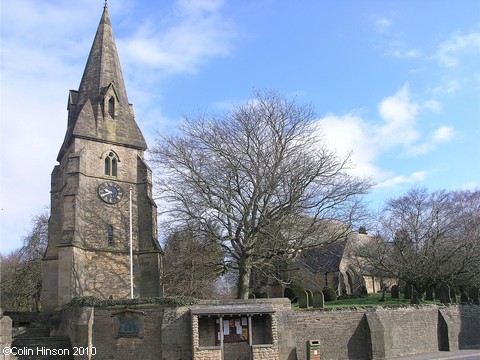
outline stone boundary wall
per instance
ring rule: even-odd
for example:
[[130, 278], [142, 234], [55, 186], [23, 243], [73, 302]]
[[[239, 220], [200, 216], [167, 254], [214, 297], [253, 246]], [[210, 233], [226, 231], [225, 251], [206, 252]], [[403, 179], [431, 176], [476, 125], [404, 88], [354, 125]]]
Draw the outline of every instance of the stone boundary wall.
[[[274, 318], [278, 336], [273, 347], [253, 346], [254, 358], [267, 359], [298, 360], [307, 360], [306, 341], [319, 339], [321, 360], [336, 359], [393, 359], [400, 356], [445, 350], [470, 349], [480, 349], [480, 340], [478, 324], [480, 324], [480, 305], [422, 305], [393, 308], [376, 307], [372, 308], [356, 308], [340, 310], [315, 310], [297, 311], [291, 310], [288, 299], [256, 299], [256, 300], [228, 302], [228, 304], [247, 304], [252, 305], [270, 303], [275, 310]], [[51, 335], [66, 335], [70, 337], [73, 346], [93, 346], [98, 350], [95, 359], [114, 359], [119, 360], [136, 358], [169, 360], [176, 359], [192, 359], [195, 338], [192, 334], [192, 324], [195, 320], [190, 313], [190, 307], [186, 306], [174, 308], [164, 307], [160, 305], [138, 305], [127, 308], [123, 307], [94, 308], [90, 307], [71, 307], [58, 312], [52, 324]], [[143, 324], [142, 336], [131, 338], [115, 338], [115, 314], [121, 311], [142, 312]], [[220, 354], [216, 351], [206, 351], [198, 358], [203, 359], [217, 359]], [[224, 306], [224, 302], [209, 301], [204, 304], [210, 306], [215, 305]]]
[[460, 349], [480, 349], [480, 305], [476, 304], [470, 304], [472, 305], [448, 306], [440, 307], [439, 310], [440, 314], [439, 323], [439, 328], [446, 328], [446, 332], [443, 339], [439, 339], [439, 344], [443, 340], [444, 350], [454, 351]]
[[162, 333], [162, 327], [164, 315], [164, 309], [160, 307], [144, 307], [133, 309], [139, 313], [142, 320], [142, 329], [140, 337], [123, 337], [115, 338], [115, 331], [117, 327], [115, 314], [119, 313], [119, 309], [114, 310], [106, 308], [95, 308], [95, 314], [93, 324], [93, 335], [92, 344], [96, 349], [97, 354], [94, 359], [113, 359], [117, 360], [146, 359], [151, 357], [154, 353], [157, 358], [162, 359], [162, 344], [158, 336]]
[[[73, 347], [93, 348], [96, 352], [95, 356], [87, 355], [75, 357], [84, 360], [94, 359], [99, 360], [164, 359], [190, 359], [192, 354], [191, 347], [191, 323], [189, 313], [189, 307], [170, 308], [159, 305], [137, 305], [135, 306], [89, 307], [82, 307], [76, 306], [68, 307], [56, 312], [51, 322], [51, 335], [63, 335], [69, 337]], [[141, 319], [141, 331], [139, 336], [127, 337], [118, 337], [116, 314], [128, 311], [137, 313]]]
[[388, 359], [406, 355], [426, 353], [430, 353], [438, 351], [438, 325], [439, 311], [437, 305], [429, 306], [422, 306], [395, 308], [390, 309], [381, 307], [366, 311], [365, 314], [370, 334], [371, 354], [372, 358], [377, 359]]
[[441, 350], [480, 349], [480, 337], [478, 332], [480, 321], [480, 304], [470, 305], [423, 305], [388, 308], [381, 307], [338, 310], [290, 311], [277, 312], [279, 339], [279, 358], [289, 360], [307, 360], [306, 341], [319, 339], [321, 360], [393, 359], [401, 356], [433, 352]]
[[365, 315], [365, 310], [349, 310], [325, 311], [291, 311], [277, 312], [278, 329], [279, 337], [279, 358], [287, 360], [303, 360], [307, 359], [306, 344], [308, 340], [320, 340], [320, 354], [322, 360], [331, 359], [368, 359], [369, 348], [368, 341], [368, 336]]

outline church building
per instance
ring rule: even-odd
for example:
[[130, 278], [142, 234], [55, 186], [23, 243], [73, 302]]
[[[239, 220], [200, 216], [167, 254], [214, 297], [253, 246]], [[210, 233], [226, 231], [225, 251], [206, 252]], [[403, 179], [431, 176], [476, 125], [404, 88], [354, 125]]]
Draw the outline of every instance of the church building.
[[[156, 205], [152, 197], [152, 173], [144, 159], [144, 153], [148, 147], [135, 119], [133, 108], [128, 99], [107, 6], [105, 5], [78, 91], [70, 90], [68, 100], [68, 120], [65, 138], [57, 158], [59, 164], [54, 167], [51, 177], [51, 215], [49, 223], [48, 246], [42, 262], [42, 306], [48, 311], [67, 303], [74, 297], [85, 296], [95, 296], [101, 298], [129, 298], [131, 294], [131, 259], [133, 259], [133, 297], [162, 296], [162, 251], [157, 238], [157, 218]], [[133, 256], [130, 256], [130, 244], [132, 240]]]

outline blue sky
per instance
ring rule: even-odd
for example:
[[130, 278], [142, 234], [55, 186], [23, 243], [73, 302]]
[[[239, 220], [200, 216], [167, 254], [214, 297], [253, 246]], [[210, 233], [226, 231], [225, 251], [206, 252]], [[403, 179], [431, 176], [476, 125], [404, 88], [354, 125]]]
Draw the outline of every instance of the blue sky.
[[[311, 103], [316, 110], [327, 143], [342, 155], [353, 150], [353, 174], [372, 177], [377, 185], [367, 198], [374, 210], [380, 207], [386, 199], [404, 194], [412, 185], [437, 190], [478, 189], [480, 185], [480, 160], [478, 148], [480, 129], [480, 1], [474, 0], [313, 1], [250, 0], [238, 1], [205, 0], [153, 1], [109, 0], [109, 9], [130, 101], [134, 104], [136, 118], [149, 144], [153, 145], [156, 132], [171, 131], [184, 115], [226, 111], [233, 105], [249, 100], [255, 90], [273, 90], [304, 103]], [[1, 2], [1, 56], [0, 199], [1, 205], [0, 252], [6, 253], [18, 247], [31, 225], [29, 219], [49, 205], [50, 175], [66, 129], [68, 89], [77, 89], [103, 8], [102, 0], [18, 0]]]

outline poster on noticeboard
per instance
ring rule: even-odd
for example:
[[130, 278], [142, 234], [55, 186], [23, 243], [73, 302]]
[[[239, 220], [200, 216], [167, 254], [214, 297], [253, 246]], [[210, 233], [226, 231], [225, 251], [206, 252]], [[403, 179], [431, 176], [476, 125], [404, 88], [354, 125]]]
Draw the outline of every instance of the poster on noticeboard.
[[221, 326], [221, 330], [223, 333], [223, 342], [225, 343], [244, 342], [248, 342], [248, 335], [249, 337], [248, 328], [248, 321], [247, 317], [233, 317], [226, 319], [224, 317], [222, 325], [218, 322], [216, 324], [217, 330], [216, 328], [217, 337], [216, 341], [218, 346], [220, 342], [220, 338], [221, 334], [220, 329], [220, 324]]

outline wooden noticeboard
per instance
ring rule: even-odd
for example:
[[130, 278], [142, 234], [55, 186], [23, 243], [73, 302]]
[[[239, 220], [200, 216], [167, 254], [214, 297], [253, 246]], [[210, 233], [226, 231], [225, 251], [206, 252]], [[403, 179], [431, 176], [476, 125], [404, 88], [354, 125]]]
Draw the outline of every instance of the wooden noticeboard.
[[220, 345], [220, 337], [223, 331], [223, 343], [247, 342], [249, 341], [248, 322], [248, 318], [245, 316], [241, 317], [235, 317], [223, 318], [221, 324], [219, 319], [216, 320], [216, 345]]

